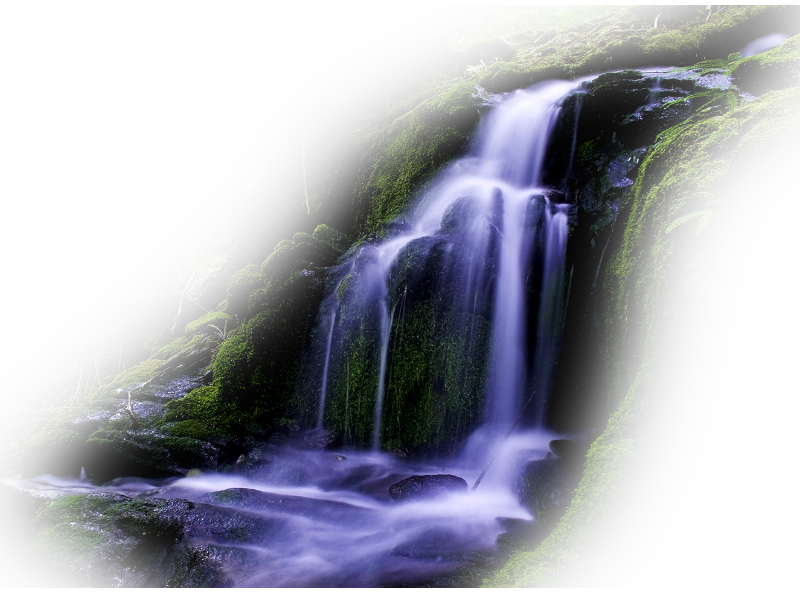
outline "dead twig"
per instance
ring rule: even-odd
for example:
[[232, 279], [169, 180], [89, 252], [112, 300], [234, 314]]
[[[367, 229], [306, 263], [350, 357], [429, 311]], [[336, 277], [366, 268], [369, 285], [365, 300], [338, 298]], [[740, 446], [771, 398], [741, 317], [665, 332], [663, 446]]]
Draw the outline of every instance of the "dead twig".
[[310, 216], [310, 206], [308, 198], [306, 178], [306, 170], [305, 151], [304, 132], [301, 135], [302, 160], [303, 176], [303, 181], [305, 200], [307, 207], [307, 211]]
[[137, 391], [143, 388], [154, 380], [158, 375], [157, 373], [147, 381], [138, 385], [127, 392], [128, 402], [127, 400], [127, 405], [121, 404], [122, 408], [129, 414], [133, 422], [134, 429], [139, 427], [139, 420], [133, 410], [132, 405], [132, 394]]

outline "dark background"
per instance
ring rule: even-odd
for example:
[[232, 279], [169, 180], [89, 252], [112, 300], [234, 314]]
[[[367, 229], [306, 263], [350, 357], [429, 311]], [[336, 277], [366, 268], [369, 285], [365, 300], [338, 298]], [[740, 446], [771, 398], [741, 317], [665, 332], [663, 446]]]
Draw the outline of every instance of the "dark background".
[[379, 110], [385, 91], [385, 72], [391, 70], [395, 95], [409, 85], [429, 49], [431, 18], [445, 6], [360, 11], [310, 6], [253, 13], [149, 14], [131, 12], [98, 19], [96, 14], [68, 12], [32, 15], [20, 25], [20, 41], [12, 55], [8, 91], [12, 106], [8, 114], [7, 199], [4, 203], [6, 264], [2, 297], [6, 341], [4, 410], [18, 405], [56, 363], [77, 353], [81, 335], [90, 335], [97, 325], [108, 335], [135, 298], [166, 289], [186, 250], [182, 236], [204, 205], [217, 203], [223, 182], [231, 178], [268, 123], [294, 98], [307, 110], [348, 112], [348, 118]]

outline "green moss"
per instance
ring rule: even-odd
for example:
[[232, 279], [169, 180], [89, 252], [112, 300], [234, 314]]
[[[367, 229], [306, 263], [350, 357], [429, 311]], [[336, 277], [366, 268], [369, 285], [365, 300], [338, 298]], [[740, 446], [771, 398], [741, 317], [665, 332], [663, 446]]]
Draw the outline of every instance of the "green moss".
[[156, 369], [164, 363], [164, 361], [156, 358], [150, 358], [118, 375], [109, 387], [112, 389], [119, 388], [126, 388], [130, 386], [146, 382], [156, 374]]
[[473, 84], [461, 81], [422, 103], [395, 121], [374, 139], [383, 148], [371, 169], [367, 192], [370, 198], [366, 227], [373, 230], [383, 223], [389, 222], [403, 212], [421, 184], [428, 179], [443, 165], [466, 147], [468, 137], [478, 120], [478, 112], [472, 101], [472, 95], [475, 91]]
[[227, 294], [228, 310], [241, 318], [245, 315], [250, 294], [264, 284], [259, 267], [255, 265], [247, 265], [230, 277], [228, 283]]
[[800, 84], [800, 35], [795, 35], [776, 48], [747, 58], [741, 59], [731, 71], [731, 76], [738, 86], [747, 91], [757, 94], [770, 90], [782, 89]]
[[[771, 6], [730, 6], [706, 19], [708, 13], [700, 7], [685, 6], [667, 7], [642, 7], [623, 8], [603, 21], [577, 23], [563, 31], [556, 31], [550, 40], [535, 47], [521, 49], [513, 62], [492, 64], [476, 76], [477, 82], [489, 92], [504, 92], [553, 78], [571, 78], [609, 69], [638, 67], [643, 64], [691, 64], [701, 61], [701, 68], [725, 68], [726, 57], [739, 45], [748, 42], [758, 30], [767, 33], [775, 30], [781, 21], [793, 18], [792, 8]], [[653, 28], [655, 16], [659, 16], [659, 28]]]
[[185, 348], [191, 337], [184, 335], [170, 342], [155, 352], [151, 357], [152, 359], [165, 360], [176, 354]]
[[39, 433], [31, 439], [23, 451], [18, 464], [20, 471], [26, 476], [38, 475], [45, 473], [56, 475], [69, 475], [76, 476], [80, 471], [83, 460], [82, 450], [89, 433], [66, 429], [54, 428]]
[[[95, 493], [86, 495], [66, 496], [47, 502], [38, 513], [36, 520], [41, 528], [32, 544], [35, 551], [50, 560], [52, 564], [74, 571], [86, 571], [89, 579], [94, 585], [110, 585], [113, 581], [112, 573], [116, 562], [123, 563], [140, 541], [147, 540], [149, 547], [155, 545], [171, 545], [182, 538], [182, 530], [179, 520], [170, 517], [167, 500], [130, 499], [120, 495], [105, 493]], [[121, 532], [125, 537], [125, 541], [118, 539]]]
[[164, 416], [164, 421], [183, 421], [189, 419], [201, 419], [209, 423], [219, 423], [222, 416], [218, 414], [220, 410], [217, 404], [217, 390], [213, 385], [194, 389], [182, 398], [169, 401], [166, 406], [166, 412]]
[[235, 327], [236, 321], [229, 315], [220, 311], [216, 311], [208, 313], [186, 325], [186, 336], [193, 336], [197, 334], [215, 331], [212, 326], [224, 331], [230, 331]]
[[[88, 438], [84, 447], [85, 467], [87, 475], [94, 480], [103, 482], [119, 476], [161, 477], [174, 475], [177, 464], [164, 446], [164, 435], [152, 429], [132, 431], [128, 417], [123, 416], [108, 427], [95, 432]], [[114, 423], [120, 428], [113, 428]]]
[[313, 233], [313, 237], [329, 245], [335, 249], [343, 252], [346, 248], [346, 237], [340, 232], [324, 224], [320, 224], [315, 229]]
[[55, 562], [60, 562], [67, 558], [78, 563], [89, 564], [95, 562], [98, 558], [98, 550], [102, 543], [107, 541], [108, 534], [104, 532], [85, 527], [77, 527], [74, 521], [56, 523], [41, 530], [37, 535], [32, 544], [32, 548], [37, 554], [51, 557]]
[[[173, 425], [169, 431], [169, 434], [180, 437], [187, 437], [199, 440], [208, 440], [213, 439], [218, 436], [218, 431], [216, 431], [207, 423], [200, 420], [190, 418], [185, 420], [181, 420]], [[169, 420], [165, 414], [165, 421], [175, 420], [175, 415], [170, 415]], [[178, 413], [180, 409], [174, 411]]]

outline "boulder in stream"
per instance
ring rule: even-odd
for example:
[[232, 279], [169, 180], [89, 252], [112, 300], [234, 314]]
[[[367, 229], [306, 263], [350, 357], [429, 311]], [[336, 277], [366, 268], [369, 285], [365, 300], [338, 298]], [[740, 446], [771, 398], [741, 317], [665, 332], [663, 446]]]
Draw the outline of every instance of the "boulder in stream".
[[406, 478], [390, 486], [389, 491], [390, 496], [397, 502], [428, 499], [432, 498], [442, 493], [453, 492], [466, 492], [468, 488], [466, 481], [458, 476], [447, 474], [439, 475], [419, 475]]
[[325, 429], [316, 429], [305, 434], [303, 438], [304, 445], [310, 448], [321, 450], [341, 447], [342, 441], [340, 437]]

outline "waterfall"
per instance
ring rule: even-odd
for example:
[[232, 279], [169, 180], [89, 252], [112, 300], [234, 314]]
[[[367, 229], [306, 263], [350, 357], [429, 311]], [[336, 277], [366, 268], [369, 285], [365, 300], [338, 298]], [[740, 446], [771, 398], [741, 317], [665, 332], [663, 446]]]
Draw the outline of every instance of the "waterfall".
[[[544, 187], [544, 160], [565, 97], [580, 87], [583, 81], [552, 81], [491, 99], [494, 107], [485, 114], [468, 155], [447, 167], [406, 217], [393, 226], [394, 234], [362, 245], [335, 271], [340, 283], [322, 306], [319, 328], [328, 328], [317, 344], [326, 344], [320, 381], [318, 427], [328, 418], [351, 423], [357, 443], [379, 450], [389, 428], [398, 428], [408, 421], [409, 402], [419, 402], [414, 418], [424, 421], [433, 410], [446, 413], [448, 404], [464, 403], [465, 378], [477, 371], [459, 366], [464, 360], [479, 366], [485, 376], [482, 405], [472, 412], [483, 413], [483, 424], [505, 430], [518, 419], [528, 397], [537, 394], [527, 422], [544, 427], [547, 397], [559, 348], [563, 317], [565, 262], [568, 221], [575, 208], [559, 202], [561, 195]], [[422, 358], [403, 381], [417, 377], [418, 389], [392, 390], [395, 363], [405, 357], [392, 327], [409, 327], [418, 328], [405, 339]], [[423, 370], [430, 361], [454, 373], [438, 383], [435, 393]], [[359, 406], [355, 419], [370, 418], [360, 405], [371, 406], [372, 423], [356, 422], [338, 405]], [[456, 413], [448, 440], [471, 433], [462, 430], [462, 414]], [[354, 365], [346, 358], [360, 351], [356, 382], [343, 374]], [[402, 301], [404, 319], [395, 323], [394, 311]], [[342, 280], [350, 277], [344, 295], [339, 289]], [[335, 312], [341, 302], [342, 317], [337, 319]], [[464, 427], [481, 425], [474, 421]]]

